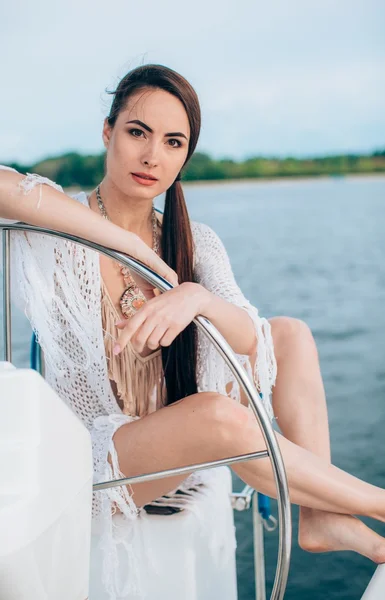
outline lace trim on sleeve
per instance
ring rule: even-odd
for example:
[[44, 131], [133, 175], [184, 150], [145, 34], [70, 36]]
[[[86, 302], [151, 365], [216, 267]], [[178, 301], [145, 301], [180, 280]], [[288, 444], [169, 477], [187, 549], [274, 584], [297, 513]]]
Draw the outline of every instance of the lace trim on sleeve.
[[[27, 173], [27, 175], [20, 181], [18, 185], [18, 189], [21, 190], [24, 195], [31, 191], [35, 185], [44, 183], [49, 185], [53, 187], [59, 191], [63, 191], [62, 187], [49, 179], [41, 176], [37, 174], [33, 174]], [[3, 165], [0, 165], [0, 170], [5, 170], [12, 171], [18, 173], [17, 169]], [[42, 189], [40, 188], [39, 198], [38, 201], [37, 208], [39, 208], [41, 203], [42, 195]], [[17, 220], [1, 219], [1, 222], [9, 223], [17, 223]]]
[[[27, 172], [26, 176], [19, 182], [18, 187], [23, 193], [25, 195], [31, 191], [36, 185], [42, 184], [46, 184], [63, 193], [63, 187], [46, 177], [41, 176], [37, 174], [32, 174]], [[39, 208], [41, 203], [42, 197], [42, 186], [40, 186], [39, 193], [39, 197], [37, 205], [37, 208]]]

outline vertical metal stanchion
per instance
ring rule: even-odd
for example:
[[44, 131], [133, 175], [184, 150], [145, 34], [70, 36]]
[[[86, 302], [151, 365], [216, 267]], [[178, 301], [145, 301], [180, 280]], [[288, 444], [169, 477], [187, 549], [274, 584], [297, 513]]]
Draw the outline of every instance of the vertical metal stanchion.
[[264, 549], [264, 531], [262, 518], [259, 512], [258, 501], [258, 495], [256, 491], [252, 498], [253, 533], [254, 539], [254, 558], [255, 582], [256, 600], [266, 600], [265, 566]]
[[4, 229], [2, 232], [3, 267], [3, 281], [4, 285], [3, 292], [3, 335], [4, 347], [3, 352], [4, 360], [7, 361], [12, 362], [12, 349], [11, 326], [11, 293], [10, 280], [11, 276], [10, 267], [10, 230]]

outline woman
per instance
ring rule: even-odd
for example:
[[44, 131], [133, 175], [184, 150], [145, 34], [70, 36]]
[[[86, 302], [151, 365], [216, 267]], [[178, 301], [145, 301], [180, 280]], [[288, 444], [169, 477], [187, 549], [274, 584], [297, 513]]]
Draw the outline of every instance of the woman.
[[[253, 378], [271, 418], [275, 415], [283, 435], [277, 434], [286, 467], [292, 503], [300, 505], [299, 544], [308, 551], [355, 550], [378, 563], [385, 562], [385, 540], [352, 515], [367, 515], [385, 522], [385, 491], [351, 476], [331, 464], [326, 404], [315, 342], [306, 323], [285, 316], [264, 320], [244, 297], [236, 284], [224, 246], [212, 228], [189, 220], [179, 175], [196, 147], [200, 129], [200, 108], [194, 89], [182, 76], [161, 65], [144, 65], [128, 73], [119, 84], [103, 128], [103, 141], [106, 148], [105, 177], [89, 196], [82, 192], [71, 199], [51, 180], [8, 170], [0, 171], [0, 214], [3, 218], [50, 227], [132, 254], [176, 285], [161, 296], [137, 275], [133, 286], [128, 273], [111, 260], [69, 242], [32, 234], [12, 233], [15, 248], [13, 268], [18, 304], [25, 309], [44, 351], [47, 381], [79, 416], [91, 432], [94, 445], [95, 482], [228, 457], [265, 448], [263, 437], [237, 383], [215, 350], [191, 323], [196, 315], [204, 315], [218, 328]], [[121, 516], [122, 539], [129, 540], [130, 525], [147, 505], [160, 506], [163, 496], [173, 496], [165, 502], [193, 510], [196, 495], [210, 493], [210, 471], [107, 490], [94, 495], [94, 518], [102, 523], [102, 545], [106, 550], [103, 579], [110, 598], [117, 597], [113, 565], [117, 545], [112, 520]], [[261, 492], [276, 497], [275, 482], [268, 458], [232, 465], [239, 478]], [[153, 212], [153, 197], [167, 191], [163, 220]], [[157, 360], [147, 388], [143, 361]], [[133, 367], [142, 369], [143, 380], [133, 385], [133, 376]], [[118, 332], [112, 328], [111, 315], [115, 315]], [[132, 567], [128, 578], [135, 579]]]

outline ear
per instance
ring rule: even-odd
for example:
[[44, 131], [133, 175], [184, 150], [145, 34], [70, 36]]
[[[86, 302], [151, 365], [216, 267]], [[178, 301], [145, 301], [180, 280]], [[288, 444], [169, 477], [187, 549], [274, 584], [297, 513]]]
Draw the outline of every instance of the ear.
[[112, 129], [108, 123], [107, 118], [104, 119], [102, 134], [102, 137], [105, 148], [108, 148], [110, 138]]

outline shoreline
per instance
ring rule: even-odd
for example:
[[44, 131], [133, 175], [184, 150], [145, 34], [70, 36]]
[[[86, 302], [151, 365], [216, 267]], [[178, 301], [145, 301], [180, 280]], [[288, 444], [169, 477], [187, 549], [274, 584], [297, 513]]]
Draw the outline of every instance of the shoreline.
[[222, 185], [228, 183], [247, 183], [251, 182], [256, 183], [278, 183], [280, 182], [285, 183], [290, 182], [294, 183], [321, 180], [335, 180], [362, 179], [366, 180], [371, 179], [385, 179], [385, 172], [380, 173], [353, 173], [338, 175], [330, 175], [298, 176], [268, 177], [239, 178], [229, 179], [186, 181], [182, 181], [183, 186], [204, 185]]
[[[291, 183], [293, 184], [311, 182], [323, 180], [336, 180], [342, 182], [348, 180], [374, 180], [385, 179], [385, 172], [381, 173], [352, 173], [344, 175], [326, 175], [279, 177], [263, 177], [243, 178], [208, 180], [201, 180], [181, 181], [183, 187], [208, 186], [222, 186], [228, 184], [248, 184], [252, 183], [269, 184], [275, 184], [280, 183], [284, 184]], [[93, 188], [84, 189], [77, 186], [71, 186], [64, 189], [71, 193], [81, 191], [91, 192]]]

